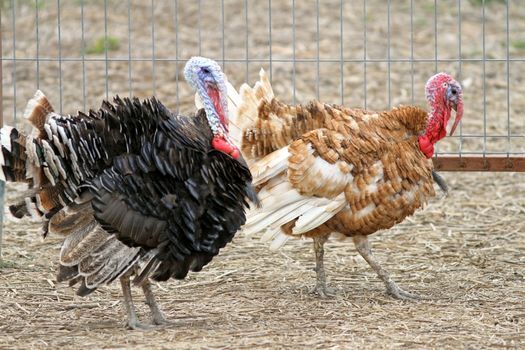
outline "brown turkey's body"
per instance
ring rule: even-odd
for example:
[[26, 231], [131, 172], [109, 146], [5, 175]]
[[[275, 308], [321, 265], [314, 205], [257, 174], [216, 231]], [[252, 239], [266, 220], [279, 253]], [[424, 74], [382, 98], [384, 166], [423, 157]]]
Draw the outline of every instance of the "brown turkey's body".
[[[279, 116], [286, 115], [289, 123], [280, 129], [280, 133], [270, 133], [268, 129], [276, 123], [262, 113], [259, 114], [259, 128], [250, 128], [243, 141], [243, 151], [261, 162], [254, 164], [256, 175], [268, 163], [281, 156], [283, 171], [275, 176], [258, 182], [258, 189], [284, 199], [294, 190], [302, 197], [333, 199], [341, 204], [325, 222], [307, 231], [296, 226], [299, 216], [281, 225], [284, 233], [292, 236], [300, 234], [309, 237], [337, 232], [346, 236], [367, 235], [391, 227], [413, 213], [435, 194], [432, 182], [432, 163], [419, 150], [417, 136], [423, 131], [426, 124], [427, 112], [417, 107], [400, 107], [393, 110], [379, 113], [320, 104], [315, 101], [305, 106], [287, 107], [274, 99], [269, 106], [278, 106]], [[283, 144], [288, 145], [286, 157], [275, 151]], [[267, 107], [263, 101], [258, 110], [264, 111]], [[306, 131], [294, 141], [294, 135]], [[263, 211], [271, 211], [266, 209], [263, 202]], [[308, 131], [312, 127], [319, 128]]]
[[289, 106], [276, 99], [265, 75], [261, 72], [261, 80], [253, 88], [242, 86], [235, 125], [242, 130], [242, 151], [250, 166], [263, 208], [251, 212], [244, 229], [247, 234], [263, 232], [262, 240], [272, 240], [271, 249], [280, 248], [291, 237], [313, 237], [316, 256], [318, 281], [316, 289], [321, 295], [327, 295], [323, 265], [323, 244], [332, 233], [353, 238], [359, 252], [385, 282], [389, 293], [400, 298], [415, 297], [397, 286], [372, 257], [366, 236], [382, 229], [387, 229], [411, 215], [435, 195], [432, 174], [432, 163], [420, 150], [418, 137], [426, 131], [428, 112], [415, 106], [400, 106], [389, 111], [377, 112], [342, 107], [313, 101], [305, 105]]
[[[309, 133], [299, 140], [290, 145], [289, 165], [287, 175], [289, 182], [303, 194], [328, 197], [333, 197], [342, 192], [347, 203], [335, 216], [319, 227], [304, 234], [309, 237], [316, 234], [328, 234], [332, 232], [338, 232], [347, 236], [360, 235], [368, 235], [382, 229], [387, 229], [400, 222], [407, 216], [411, 215], [431, 197], [435, 195], [431, 174], [432, 167], [430, 162], [422, 157], [414, 157], [419, 151], [416, 138], [412, 137], [399, 143], [393, 143], [379, 155], [370, 157], [359, 164], [349, 159], [359, 159], [359, 155], [348, 151], [346, 143], [351, 142], [351, 138], [343, 139], [338, 147], [332, 147], [333, 141], [345, 136], [340, 133], [327, 130], [317, 130]], [[343, 180], [331, 186], [323, 186], [323, 170], [328, 168], [332, 178]], [[335, 162], [330, 158], [337, 154]], [[309, 159], [303, 160], [305, 153]], [[313, 193], [314, 188], [320, 189]]]

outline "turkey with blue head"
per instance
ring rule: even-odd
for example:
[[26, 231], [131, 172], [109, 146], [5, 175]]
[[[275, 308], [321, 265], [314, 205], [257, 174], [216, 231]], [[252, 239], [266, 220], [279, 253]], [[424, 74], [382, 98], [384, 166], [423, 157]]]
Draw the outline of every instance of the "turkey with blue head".
[[195, 56], [187, 62], [184, 72], [187, 81], [199, 94], [204, 106], [191, 116], [176, 115], [154, 97], [143, 101], [116, 97], [112, 103], [104, 101], [99, 110], [65, 116], [55, 113], [48, 99], [39, 90], [29, 103], [25, 115], [34, 128], [29, 136], [11, 127], [2, 128], [1, 176], [4, 180], [30, 183], [31, 190], [21, 201], [10, 208], [18, 217], [26, 212], [44, 219], [44, 234], [55, 233], [65, 235], [60, 254], [57, 280], [81, 284], [76, 294], [87, 295], [100, 286], [120, 278], [130, 328], [149, 328], [138, 320], [130, 293], [130, 278], [135, 275], [134, 282], [142, 287], [155, 324], [163, 324], [165, 320], [154, 299], [149, 280], [164, 281], [172, 278], [183, 279], [189, 271], [199, 271], [232, 239], [246, 219], [245, 212], [250, 202], [259, 203], [251, 182], [251, 174], [237, 147], [228, 136], [228, 109], [224, 75], [216, 61]]

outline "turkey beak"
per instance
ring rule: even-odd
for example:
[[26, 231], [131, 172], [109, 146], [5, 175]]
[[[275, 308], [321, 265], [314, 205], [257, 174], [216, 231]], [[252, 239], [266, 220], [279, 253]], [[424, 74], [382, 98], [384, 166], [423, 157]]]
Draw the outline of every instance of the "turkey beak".
[[463, 104], [461, 100], [461, 98], [457, 103], [452, 106], [452, 108], [456, 111], [454, 123], [451, 129], [449, 136], [452, 136], [460, 122], [463, 116]]
[[210, 88], [214, 89], [218, 89], [217, 85], [215, 81], [210, 79], [211, 80], [205, 80], [206, 87], [209, 89]]
[[451, 102], [451, 106], [455, 112], [455, 119], [449, 135], [452, 136], [460, 122], [463, 116], [463, 104], [462, 99], [461, 88], [451, 85], [447, 92], [447, 96]]

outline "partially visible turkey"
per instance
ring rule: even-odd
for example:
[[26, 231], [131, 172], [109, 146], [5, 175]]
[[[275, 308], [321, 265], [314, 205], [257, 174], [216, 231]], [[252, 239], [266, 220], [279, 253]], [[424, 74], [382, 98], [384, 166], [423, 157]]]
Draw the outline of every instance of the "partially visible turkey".
[[48, 232], [66, 235], [60, 254], [60, 263], [57, 280], [81, 284], [76, 294], [87, 295], [100, 286], [120, 278], [128, 317], [127, 324], [132, 329], [151, 327], [138, 321], [130, 292], [130, 277], [135, 273], [135, 282], [142, 287], [155, 324], [164, 324], [165, 320], [154, 299], [148, 278], [163, 282], [170, 278], [183, 279], [189, 271], [199, 271], [229, 242], [246, 220], [245, 211], [249, 206], [248, 200], [259, 203], [251, 182], [251, 174], [239, 151], [229, 138], [227, 121], [228, 109], [224, 75], [215, 61], [195, 56], [186, 64], [184, 72], [188, 82], [199, 94], [205, 106], [190, 117], [175, 115], [154, 97], [144, 101], [116, 97], [113, 104], [104, 101], [100, 110], [74, 116], [62, 116], [54, 112], [47, 98], [39, 91], [28, 105], [26, 116], [33, 126], [33, 132], [28, 136], [11, 127], [2, 128], [1, 177], [10, 181], [29, 182], [33, 190], [24, 200], [26, 206], [18, 204], [12, 207], [20, 217], [26, 211], [44, 218], [44, 235]]

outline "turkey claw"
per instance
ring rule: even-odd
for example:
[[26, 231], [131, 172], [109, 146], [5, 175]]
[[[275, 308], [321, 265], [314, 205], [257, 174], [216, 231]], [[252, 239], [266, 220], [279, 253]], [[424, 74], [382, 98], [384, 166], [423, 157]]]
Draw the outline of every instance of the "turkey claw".
[[145, 324], [137, 320], [135, 321], [131, 321], [131, 320], [127, 322], [127, 328], [131, 330], [146, 331], [148, 331], [153, 329], [156, 327], [153, 325]]
[[410, 301], [418, 300], [422, 299], [419, 295], [412, 293], [406, 291], [396, 285], [392, 285], [388, 287], [387, 288], [387, 293], [393, 297], [400, 300], [412, 300]]
[[336, 289], [321, 285], [316, 285], [311, 291], [312, 294], [315, 294], [321, 298], [324, 299], [334, 298], [336, 295]]

